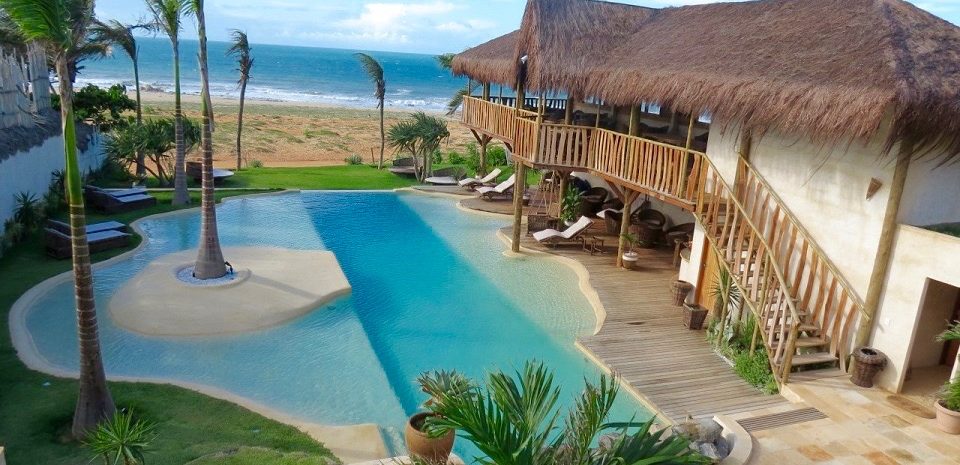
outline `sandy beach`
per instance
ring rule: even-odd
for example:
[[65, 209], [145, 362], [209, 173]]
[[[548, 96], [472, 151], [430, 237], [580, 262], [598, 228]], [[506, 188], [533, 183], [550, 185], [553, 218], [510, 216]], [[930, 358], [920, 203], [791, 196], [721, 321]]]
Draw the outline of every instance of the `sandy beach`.
[[[243, 151], [247, 161], [260, 160], [265, 166], [280, 167], [339, 165], [353, 154], [361, 155], [367, 163], [379, 156], [379, 115], [376, 109], [362, 109], [332, 106], [318, 103], [248, 100], [244, 107]], [[213, 102], [215, 114], [214, 155], [216, 167], [230, 168], [236, 165], [235, 145], [239, 100], [214, 97]], [[173, 95], [161, 92], [141, 92], [144, 117], [169, 116], [173, 114]], [[473, 136], [453, 118], [441, 114], [447, 120], [451, 136], [441, 149], [445, 152], [451, 150], [464, 151], [466, 145], [474, 140]], [[182, 95], [182, 104], [185, 114], [191, 118], [199, 118], [199, 95]], [[408, 112], [389, 108], [385, 113], [386, 128], [417, 110], [412, 108]], [[385, 159], [393, 159], [393, 152], [388, 146]]]

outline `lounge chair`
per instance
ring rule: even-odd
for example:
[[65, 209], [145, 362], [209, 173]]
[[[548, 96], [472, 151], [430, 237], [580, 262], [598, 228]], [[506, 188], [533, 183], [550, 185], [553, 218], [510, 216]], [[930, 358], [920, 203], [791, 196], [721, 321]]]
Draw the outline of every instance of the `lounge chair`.
[[102, 211], [106, 213], [118, 213], [127, 212], [156, 205], [157, 201], [155, 197], [146, 194], [146, 190], [142, 189], [109, 190], [97, 188], [93, 186], [88, 186], [85, 190], [85, 195], [87, 203], [94, 208]]
[[[90, 253], [95, 253], [116, 248], [124, 247], [129, 244], [130, 234], [114, 230], [107, 230], [86, 235]], [[70, 258], [72, 254], [72, 241], [70, 235], [51, 228], [45, 228], [45, 248], [48, 255], [58, 259], [63, 259]]]
[[461, 179], [465, 176], [465, 172], [463, 168], [457, 167], [450, 167], [448, 168], [444, 168], [433, 171], [432, 176], [426, 178], [424, 182], [435, 185], [443, 185], [450, 186], [457, 185]]
[[[101, 232], [113, 230], [121, 232], [126, 232], [127, 228], [125, 224], [115, 221], [108, 221], [99, 223], [86, 225], [85, 231], [86, 230], [87, 235]], [[47, 221], [47, 227], [68, 235], [70, 234], [70, 224], [52, 219]]]
[[413, 157], [397, 158], [393, 162], [393, 166], [388, 169], [390, 172], [400, 176], [411, 177], [417, 177], [417, 171]]
[[495, 197], [509, 196], [512, 192], [515, 184], [516, 176], [514, 173], [508, 179], [493, 187], [484, 186], [477, 189], [481, 199], [487, 200], [491, 200]]
[[548, 243], [554, 246], [558, 245], [563, 242], [571, 242], [586, 231], [592, 225], [592, 220], [585, 216], [581, 216], [579, 220], [565, 229], [564, 231], [559, 231], [555, 229], [547, 229], [533, 233], [534, 239], [541, 243]]
[[[202, 180], [202, 161], [186, 161], [186, 171], [188, 176], [198, 182]], [[219, 182], [236, 174], [230, 170], [214, 168], [212, 172], [215, 183]]]
[[478, 186], [485, 185], [495, 180], [502, 172], [501, 168], [496, 168], [482, 178], [465, 178], [457, 183], [462, 187], [472, 189]]

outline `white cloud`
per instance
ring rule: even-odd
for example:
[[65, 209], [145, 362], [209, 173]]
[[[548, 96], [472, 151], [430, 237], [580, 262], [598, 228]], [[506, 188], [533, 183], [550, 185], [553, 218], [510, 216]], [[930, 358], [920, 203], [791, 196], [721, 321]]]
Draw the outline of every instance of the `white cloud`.
[[488, 30], [496, 27], [495, 22], [477, 19], [470, 19], [465, 21], [449, 21], [437, 25], [435, 29], [439, 31], [452, 32], [463, 32]]
[[328, 33], [332, 36], [347, 37], [359, 39], [381, 40], [403, 42], [409, 41], [409, 34], [423, 27], [425, 23], [431, 23], [457, 9], [453, 3], [441, 1], [428, 3], [365, 3], [359, 16], [341, 20], [335, 24], [339, 30]]

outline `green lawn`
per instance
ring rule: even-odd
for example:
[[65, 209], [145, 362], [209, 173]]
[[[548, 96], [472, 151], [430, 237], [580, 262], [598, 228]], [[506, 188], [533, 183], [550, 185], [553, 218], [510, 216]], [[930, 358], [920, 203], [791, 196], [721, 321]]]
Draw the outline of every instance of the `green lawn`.
[[280, 168], [249, 168], [236, 172], [234, 176], [224, 182], [224, 187], [264, 188], [327, 189], [347, 189], [354, 190], [377, 189], [393, 189], [407, 187], [417, 184], [414, 179], [393, 174], [386, 169], [381, 170], [365, 165], [345, 165], [341, 166]]
[[[8, 314], [14, 301], [31, 287], [50, 277], [70, 269], [70, 260], [52, 260], [43, 253], [41, 234], [35, 234], [0, 258], [0, 350], [0, 444], [6, 448], [7, 461], [12, 465], [27, 464], [49, 465], [66, 464], [84, 465], [90, 463], [91, 453], [77, 442], [64, 442], [64, 433], [68, 431], [77, 393], [75, 380], [57, 378], [29, 370], [17, 358], [10, 340]], [[273, 454], [293, 457], [311, 457], [309, 463], [321, 463], [322, 459], [333, 461], [328, 450], [295, 428], [273, 421], [228, 402], [219, 400], [181, 388], [141, 383], [114, 383], [110, 386], [118, 406], [135, 409], [136, 415], [158, 423], [157, 436], [147, 460], [150, 465], [180, 465], [208, 454], [234, 450], [244, 445], [277, 450]], [[169, 203], [170, 192], [156, 193], [161, 204], [150, 209], [109, 217], [126, 222], [151, 214], [175, 210]], [[242, 454], [226, 464], [262, 464], [255, 454], [246, 462]], [[94, 261], [100, 261], [124, 252], [120, 250], [95, 254]], [[252, 193], [248, 191], [219, 191], [217, 198]], [[90, 215], [91, 222], [106, 219], [103, 215]], [[222, 463], [212, 458], [201, 463]], [[197, 206], [199, 193], [192, 193]]]

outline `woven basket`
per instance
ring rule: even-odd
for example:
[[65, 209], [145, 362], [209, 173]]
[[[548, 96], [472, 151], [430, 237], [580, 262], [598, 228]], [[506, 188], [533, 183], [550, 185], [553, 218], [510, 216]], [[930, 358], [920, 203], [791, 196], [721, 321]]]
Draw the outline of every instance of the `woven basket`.
[[556, 229], [559, 220], [549, 215], [539, 214], [533, 214], [527, 216], [528, 234], [552, 228]]
[[697, 305], [684, 305], [683, 318], [684, 326], [692, 330], [701, 330], [707, 315], [707, 310]]
[[677, 280], [671, 285], [671, 289], [673, 300], [673, 304], [676, 306], [683, 306], [687, 296], [692, 291], [693, 287], [691, 283], [679, 280]]
[[866, 388], [873, 388], [875, 376], [886, 367], [887, 357], [881, 352], [875, 349], [862, 347], [854, 351], [853, 356], [856, 362], [851, 373], [851, 380], [855, 385]]

